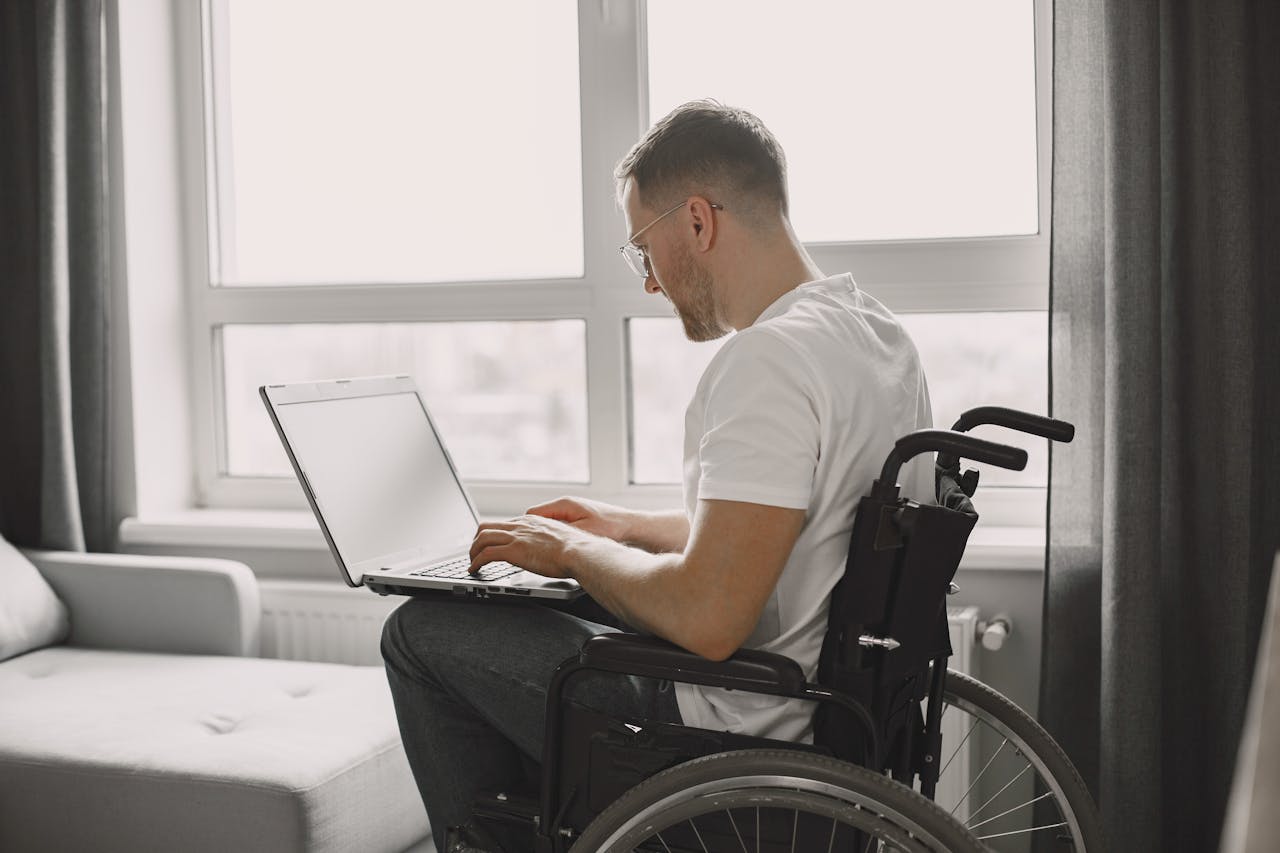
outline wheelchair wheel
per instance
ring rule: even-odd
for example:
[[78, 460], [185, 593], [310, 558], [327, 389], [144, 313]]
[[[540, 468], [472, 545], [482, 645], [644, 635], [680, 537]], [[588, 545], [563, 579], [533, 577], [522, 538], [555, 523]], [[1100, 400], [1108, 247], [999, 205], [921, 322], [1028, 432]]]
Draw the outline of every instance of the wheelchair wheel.
[[838, 850], [858, 853], [946, 851], [980, 852], [987, 849], [959, 823], [917, 792], [861, 767], [816, 754], [782, 750], [754, 749], [713, 754], [672, 767], [635, 786], [599, 815], [578, 838], [570, 853], [642, 851], [717, 853], [743, 850], [780, 853]]
[[[1042, 848], [1078, 853], [1097, 853], [1102, 850], [1098, 814], [1087, 787], [1063, 750], [1032, 717], [996, 690], [968, 676], [949, 669], [944, 686], [942, 769], [936, 801], [993, 850], [1014, 853], [1029, 850], [1032, 838], [1044, 836], [1054, 842]], [[955, 760], [967, 743], [979, 743], [977, 766], [964, 768], [965, 761]], [[960, 737], [948, 743], [948, 726]], [[949, 792], [962, 791], [958, 798]], [[967, 778], [954, 779], [959, 772]]]

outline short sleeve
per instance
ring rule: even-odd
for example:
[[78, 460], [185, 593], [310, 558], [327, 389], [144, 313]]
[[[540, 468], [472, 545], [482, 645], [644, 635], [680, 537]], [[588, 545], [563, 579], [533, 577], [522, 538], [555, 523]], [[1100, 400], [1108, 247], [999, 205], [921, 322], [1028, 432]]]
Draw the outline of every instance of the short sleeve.
[[741, 333], [726, 346], [704, 385], [703, 434], [700, 441], [698, 498], [732, 500], [799, 509], [808, 509], [819, 454], [820, 434], [812, 372], [807, 369], [799, 353], [784, 340], [762, 329]]

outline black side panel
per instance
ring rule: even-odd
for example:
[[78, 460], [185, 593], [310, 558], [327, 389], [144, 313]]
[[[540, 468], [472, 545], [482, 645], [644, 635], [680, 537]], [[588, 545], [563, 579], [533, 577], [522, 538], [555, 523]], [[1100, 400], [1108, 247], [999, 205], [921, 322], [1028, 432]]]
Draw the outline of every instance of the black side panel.
[[625, 720], [608, 717], [571, 700], [564, 704], [564, 738], [561, 750], [560, 807], [566, 811], [562, 825], [581, 830], [600, 812], [633, 786], [666, 768], [702, 756], [730, 750], [761, 748], [798, 749], [826, 753], [822, 749], [805, 745], [637, 719]]

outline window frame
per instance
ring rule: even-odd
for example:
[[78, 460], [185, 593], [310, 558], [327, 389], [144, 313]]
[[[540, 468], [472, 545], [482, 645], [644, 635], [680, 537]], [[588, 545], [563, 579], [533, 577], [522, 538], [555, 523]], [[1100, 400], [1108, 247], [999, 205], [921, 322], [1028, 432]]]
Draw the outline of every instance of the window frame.
[[[626, 322], [630, 317], [670, 317], [666, 301], [648, 294], [616, 255], [626, 224], [613, 198], [612, 166], [646, 128], [645, 0], [578, 2], [584, 257], [582, 278], [401, 284], [216, 286], [221, 215], [211, 216], [207, 185], [231, 192], [230, 175], [219, 173], [211, 151], [218, 141], [212, 100], [226, 95], [225, 81], [219, 82], [204, 31], [218, 26], [224, 0], [203, 0], [198, 4], [175, 3], [173, 19], [178, 63], [179, 145], [183, 154], [182, 203], [186, 238], [186, 291], [196, 507], [226, 509], [305, 509], [298, 485], [288, 478], [226, 476], [219, 326], [230, 323], [271, 323], [478, 320], [578, 319], [585, 320], [589, 484], [468, 482], [481, 514], [503, 516], [566, 491], [646, 509], [679, 504], [680, 486], [630, 484], [630, 428]], [[1052, 31], [1050, 0], [1034, 0], [1039, 230], [1028, 236], [805, 244], [818, 266], [832, 273], [852, 269], [859, 284], [896, 312], [1044, 310], [1048, 308]], [[984, 516], [999, 527], [1044, 525], [1043, 488], [994, 486], [984, 491]], [[212, 99], [205, 96], [205, 78], [211, 79]]]

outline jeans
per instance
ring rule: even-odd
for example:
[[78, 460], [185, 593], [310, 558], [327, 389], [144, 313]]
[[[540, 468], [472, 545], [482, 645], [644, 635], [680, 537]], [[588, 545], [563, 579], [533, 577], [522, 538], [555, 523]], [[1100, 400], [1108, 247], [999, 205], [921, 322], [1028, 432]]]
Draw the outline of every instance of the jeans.
[[[504, 791], [538, 780], [542, 754], [547, 689], [556, 666], [579, 650], [586, 638], [625, 627], [586, 595], [571, 603], [477, 601], [441, 596], [412, 598], [389, 616], [382, 635], [382, 652], [406, 754], [437, 842], [441, 844], [447, 827], [463, 825], [470, 820], [470, 806], [481, 792]], [[603, 713], [680, 723], [674, 690], [669, 682], [590, 672], [574, 679], [572, 697]]]

